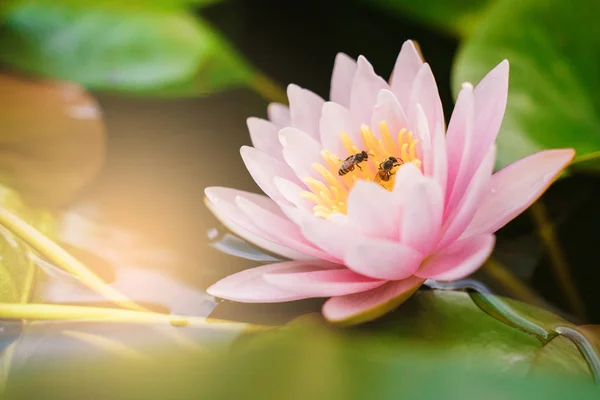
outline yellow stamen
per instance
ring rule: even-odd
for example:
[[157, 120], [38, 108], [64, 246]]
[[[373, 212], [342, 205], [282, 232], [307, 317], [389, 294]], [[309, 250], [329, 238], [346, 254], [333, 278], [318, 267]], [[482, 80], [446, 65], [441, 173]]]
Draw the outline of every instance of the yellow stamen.
[[[390, 131], [386, 121], [381, 121], [378, 126], [382, 138], [377, 137], [368, 125], [363, 125], [358, 128], [363, 143], [354, 143], [346, 132], [340, 133], [340, 139], [346, 151], [341, 160], [326, 149], [321, 153], [324, 163], [315, 163], [311, 166], [323, 179], [308, 177], [303, 180], [311, 191], [302, 192], [301, 196], [315, 203], [313, 210], [314, 215], [320, 218], [328, 219], [335, 214], [346, 214], [348, 195], [356, 181], [361, 180], [376, 182], [388, 190], [394, 187], [395, 175], [402, 166], [396, 167], [389, 171], [391, 175], [388, 181], [382, 180], [379, 174], [379, 165], [390, 157], [395, 157], [405, 164], [410, 162], [421, 169], [421, 161], [418, 157], [417, 148], [418, 140], [413, 138], [413, 133], [403, 128], [398, 132], [396, 142]], [[369, 154], [368, 160], [362, 162], [351, 171], [341, 177], [339, 174], [339, 170], [346, 157], [353, 156], [364, 150]]]

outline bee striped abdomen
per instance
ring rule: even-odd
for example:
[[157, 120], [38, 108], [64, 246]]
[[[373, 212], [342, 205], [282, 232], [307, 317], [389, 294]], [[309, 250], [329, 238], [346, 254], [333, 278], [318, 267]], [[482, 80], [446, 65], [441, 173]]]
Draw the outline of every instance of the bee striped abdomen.
[[338, 175], [342, 176], [354, 170], [356, 165], [360, 168], [359, 163], [360, 163], [368, 159], [368, 153], [362, 150], [362, 152], [350, 156], [345, 159], [338, 170]]
[[344, 165], [347, 163], [345, 162], [344, 162], [338, 171], [340, 176], [346, 175], [348, 173], [354, 170], [355, 166], [353, 164], [349, 165]]

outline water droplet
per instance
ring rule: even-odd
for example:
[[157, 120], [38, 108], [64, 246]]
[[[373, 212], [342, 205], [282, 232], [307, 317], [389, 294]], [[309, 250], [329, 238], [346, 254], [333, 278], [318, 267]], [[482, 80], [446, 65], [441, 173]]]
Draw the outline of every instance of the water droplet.
[[496, 194], [497, 193], [497, 189], [495, 188], [491, 188], [490, 191], [492, 194]]
[[210, 240], [215, 240], [219, 235], [220, 234], [218, 229], [216, 228], [212, 228], [207, 231], [207, 235]]

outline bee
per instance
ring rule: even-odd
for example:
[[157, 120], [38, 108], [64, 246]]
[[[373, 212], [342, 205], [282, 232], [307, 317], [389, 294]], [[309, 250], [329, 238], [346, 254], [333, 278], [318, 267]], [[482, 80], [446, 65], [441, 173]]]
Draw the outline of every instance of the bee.
[[360, 163], [367, 160], [369, 155], [367, 152], [363, 150], [359, 153], [357, 153], [346, 158], [341, 165], [338, 171], [339, 175], [342, 176], [354, 170], [355, 167], [358, 167], [362, 171]]
[[382, 181], [386, 182], [390, 180], [391, 176], [395, 174], [391, 171], [396, 167], [401, 165], [405, 163], [402, 159], [391, 156], [379, 164], [379, 168], [375, 180], [376, 182]]

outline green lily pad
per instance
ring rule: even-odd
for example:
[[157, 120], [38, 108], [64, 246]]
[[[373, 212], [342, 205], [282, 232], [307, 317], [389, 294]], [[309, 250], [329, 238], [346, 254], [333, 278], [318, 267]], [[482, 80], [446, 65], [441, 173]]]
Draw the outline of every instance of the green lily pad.
[[[402, 335], [396, 336], [354, 330], [334, 330], [303, 319], [283, 329], [264, 333], [238, 343], [228, 351], [215, 350], [211, 353], [198, 354], [168, 346], [152, 346], [152, 351], [145, 351], [143, 360], [111, 356], [90, 358], [74, 357], [72, 363], [52, 364], [52, 358], [35, 360], [11, 376], [6, 394], [15, 400], [41, 397], [55, 398], [118, 399], [138, 398], [149, 399], [183, 398], [220, 399], [395, 399], [400, 398], [438, 399], [442, 398], [479, 399], [484, 395], [491, 398], [529, 399], [533, 398], [556, 399], [572, 398], [583, 399], [597, 399], [597, 388], [591, 381], [550, 373], [532, 375], [490, 362], [489, 353], [482, 353], [466, 366], [463, 359], [430, 345], [435, 336], [427, 335], [409, 340]], [[454, 318], [447, 318], [444, 323], [459, 326], [463, 320], [457, 312]], [[469, 347], [468, 331], [474, 325], [468, 324], [460, 342]], [[489, 331], [489, 346], [497, 346], [494, 334]], [[482, 333], [492, 326], [483, 321]], [[441, 326], [434, 323], [430, 328], [431, 333]], [[111, 330], [103, 329], [104, 335], [111, 335]], [[475, 333], [478, 341], [486, 336]]]
[[14, 68], [33, 74], [73, 81], [94, 89], [113, 90], [140, 93], [147, 91], [157, 92], [163, 88], [172, 94], [174, 88], [187, 94], [191, 89], [196, 95], [208, 93], [228, 87], [247, 84], [252, 74], [250, 68], [243, 60], [212, 27], [183, 8], [138, 2], [90, 2], [31, 0], [17, 0], [9, 3], [4, 10], [4, 17], [0, 26], [0, 60]]
[[[408, 343], [421, 346], [458, 362], [466, 369], [476, 368], [482, 358], [498, 368], [525, 375], [530, 369], [540, 350], [556, 336], [555, 327], [573, 327], [573, 324], [545, 310], [516, 301], [496, 296], [493, 298], [504, 305], [503, 311], [488, 307], [480, 308], [485, 302], [473, 300], [472, 296], [464, 292], [431, 290], [419, 290], [395, 311], [373, 322], [340, 332], [367, 337], [389, 349]], [[292, 302], [279, 305], [254, 305], [223, 302], [215, 310], [211, 316], [217, 318], [231, 318], [242, 317], [242, 321], [269, 321], [268, 315], [282, 320], [282, 313], [287, 310], [288, 320], [297, 317], [299, 313], [308, 313], [309, 302]], [[567, 352], [575, 366], [585, 362], [575, 347], [560, 350], [562, 358]], [[507, 309], [529, 322], [529, 325], [509, 323], [516, 319], [506, 314]], [[319, 311], [320, 303], [312, 302], [313, 311]], [[583, 378], [589, 379], [589, 372], [585, 371]], [[304, 318], [293, 323], [297, 326]], [[531, 324], [537, 329], [530, 329]], [[239, 312], [235, 311], [237, 304]]]
[[540, 1], [505, 0], [496, 3], [490, 10], [487, 16], [464, 42], [455, 62], [453, 74], [453, 85], [456, 93], [463, 81], [477, 82], [492, 68], [503, 59], [508, 59], [511, 67], [507, 110], [498, 140], [498, 162], [503, 166], [534, 152], [550, 148], [575, 148], [577, 156], [573, 167], [596, 172], [600, 171], [600, 162], [596, 162], [600, 145], [600, 41], [600, 3], [581, 0], [570, 2], [556, 0]]

